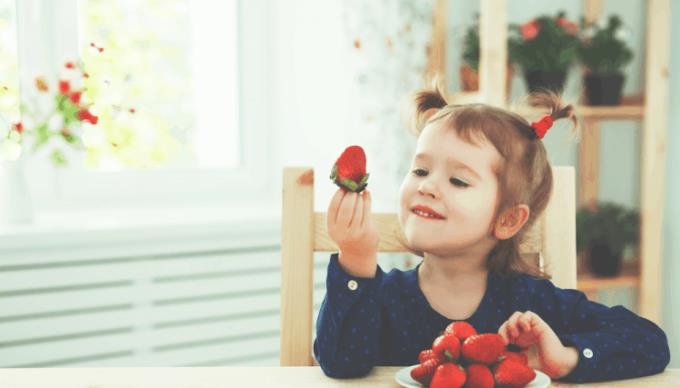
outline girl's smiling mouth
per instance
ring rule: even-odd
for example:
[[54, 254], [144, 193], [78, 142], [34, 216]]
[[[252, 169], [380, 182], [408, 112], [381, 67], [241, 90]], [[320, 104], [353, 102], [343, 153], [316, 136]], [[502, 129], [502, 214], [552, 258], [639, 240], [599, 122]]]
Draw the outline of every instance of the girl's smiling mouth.
[[443, 220], [446, 218], [440, 214], [428, 207], [423, 205], [417, 205], [411, 209], [412, 213], [420, 217], [432, 220]]

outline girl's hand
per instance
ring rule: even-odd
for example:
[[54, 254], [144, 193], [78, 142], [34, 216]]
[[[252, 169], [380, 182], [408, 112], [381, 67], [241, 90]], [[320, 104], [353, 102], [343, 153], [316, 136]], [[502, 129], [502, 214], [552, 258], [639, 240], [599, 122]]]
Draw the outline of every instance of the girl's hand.
[[376, 272], [379, 235], [370, 215], [371, 205], [371, 196], [367, 189], [359, 193], [348, 192], [340, 187], [333, 197], [328, 208], [327, 219], [328, 234], [338, 246], [340, 251], [339, 261], [344, 270], [351, 275], [359, 277], [374, 277]]
[[516, 312], [499, 328], [499, 333], [504, 339], [506, 344], [511, 343], [515, 344], [521, 348], [523, 353], [527, 354], [530, 367], [540, 370], [552, 378], [560, 378], [571, 372], [577, 365], [579, 356], [577, 348], [571, 347], [565, 347], [548, 324], [532, 311]]

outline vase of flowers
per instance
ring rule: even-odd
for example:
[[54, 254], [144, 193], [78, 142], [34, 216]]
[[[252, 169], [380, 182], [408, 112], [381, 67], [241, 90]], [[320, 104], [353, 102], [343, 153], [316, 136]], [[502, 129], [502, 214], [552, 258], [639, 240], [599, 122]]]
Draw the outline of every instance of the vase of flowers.
[[12, 121], [0, 115], [0, 129], [3, 133], [0, 145], [2, 152], [0, 166], [0, 222], [4, 224], [13, 224], [30, 223], [33, 218], [33, 208], [24, 173], [24, 167], [28, 157], [28, 152], [48, 148], [50, 158], [54, 165], [59, 167], [67, 165], [64, 148], [71, 147], [80, 150], [84, 149], [82, 135], [84, 128], [89, 125], [97, 125], [98, 117], [92, 113], [92, 104], [87, 102], [82, 80], [89, 76], [78, 62], [67, 62], [58, 81], [53, 85], [44, 77], [35, 78], [36, 93], [22, 102], [19, 108], [19, 121]]
[[572, 21], [567, 19], [564, 12], [559, 12], [555, 17], [546, 15], [540, 16], [521, 25], [510, 25], [509, 48], [510, 57], [521, 67], [530, 92], [542, 89], [553, 90], [559, 92], [563, 89], [567, 73], [576, 59], [578, 46], [578, 25]]
[[624, 248], [630, 245], [637, 245], [639, 238], [639, 212], [621, 205], [609, 202], [601, 202], [593, 207], [583, 207], [578, 210], [576, 217], [577, 251], [581, 252], [585, 251], [591, 269], [594, 275], [602, 277], [616, 276], [620, 273]]
[[[461, 86], [464, 91], [470, 92], [479, 90], [479, 76], [478, 72], [480, 59], [479, 17], [477, 14], [475, 23], [468, 27], [463, 42], [462, 63], [460, 67], [460, 74]], [[511, 81], [514, 74], [514, 69], [512, 65], [512, 60], [509, 55], [507, 67], [506, 90], [506, 95], [510, 94]]]
[[584, 80], [586, 96], [590, 105], [616, 105], [620, 103], [624, 81], [623, 67], [633, 59], [633, 53], [626, 43], [626, 37], [622, 27], [621, 19], [615, 15], [611, 15], [606, 26], [596, 23], [584, 24], [579, 52], [579, 57], [586, 69]]

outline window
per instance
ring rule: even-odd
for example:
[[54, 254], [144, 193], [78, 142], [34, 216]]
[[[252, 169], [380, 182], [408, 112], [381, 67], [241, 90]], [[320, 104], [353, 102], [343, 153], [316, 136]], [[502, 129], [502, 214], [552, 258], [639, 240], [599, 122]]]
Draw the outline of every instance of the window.
[[[93, 112], [101, 117], [95, 131], [85, 136], [88, 152], [83, 154], [68, 153], [69, 167], [65, 169], [54, 168], [46, 163], [54, 183], [55, 198], [48, 207], [100, 208], [103, 202], [110, 206], [171, 206], [175, 204], [254, 202], [271, 199], [274, 189], [272, 166], [275, 157], [268, 119], [269, 104], [271, 68], [270, 23], [272, 9], [266, 0], [241, 1], [139, 0], [63, 0], [57, 3], [45, 0], [25, 0], [18, 3], [19, 45], [42, 50], [40, 56], [27, 52], [19, 55], [21, 79], [28, 79], [37, 70], [46, 71], [45, 62], [57, 67], [67, 61], [79, 57], [88, 73], [88, 95], [94, 103]], [[35, 13], [48, 28], [36, 29]]]
[[[15, 23], [16, 17], [15, 0], [0, 0], [0, 135], [4, 139], [8, 134], [12, 124], [18, 122], [19, 104], [19, 81], [17, 61], [16, 34], [16, 27]], [[11, 154], [16, 154], [18, 147], [11, 147], [9, 143], [5, 143], [2, 150], [2, 155], [14, 160]]]

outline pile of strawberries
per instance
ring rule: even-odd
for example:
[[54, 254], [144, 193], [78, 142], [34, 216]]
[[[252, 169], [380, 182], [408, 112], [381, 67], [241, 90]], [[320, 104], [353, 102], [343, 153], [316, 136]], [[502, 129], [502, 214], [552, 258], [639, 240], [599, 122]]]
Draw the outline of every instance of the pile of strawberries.
[[431, 349], [422, 350], [419, 356], [419, 365], [411, 370], [411, 377], [425, 386], [432, 388], [458, 387], [491, 388], [495, 386], [512, 387], [521, 387], [526, 385], [534, 379], [536, 375], [534, 370], [528, 366], [528, 360], [525, 354], [508, 351], [501, 336], [495, 333], [479, 334], [470, 324], [460, 321], [449, 324], [442, 335], [435, 339]]

